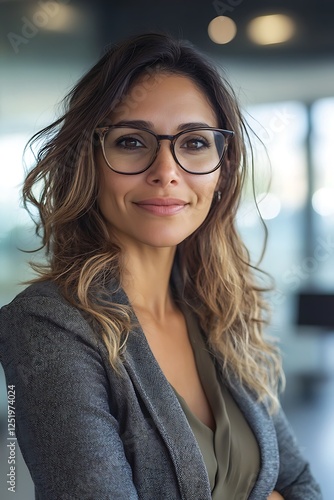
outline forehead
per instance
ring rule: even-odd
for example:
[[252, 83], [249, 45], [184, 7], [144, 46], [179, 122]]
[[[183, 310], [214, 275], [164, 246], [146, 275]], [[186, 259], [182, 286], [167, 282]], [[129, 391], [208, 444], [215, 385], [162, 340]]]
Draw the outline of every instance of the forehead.
[[217, 117], [208, 97], [202, 89], [190, 78], [186, 76], [161, 72], [163, 73], [143, 73], [133, 84], [110, 115], [111, 121], [134, 120], [145, 120], [160, 123], [173, 119], [182, 122], [194, 122], [199, 121], [208, 123], [211, 126], [217, 126]]

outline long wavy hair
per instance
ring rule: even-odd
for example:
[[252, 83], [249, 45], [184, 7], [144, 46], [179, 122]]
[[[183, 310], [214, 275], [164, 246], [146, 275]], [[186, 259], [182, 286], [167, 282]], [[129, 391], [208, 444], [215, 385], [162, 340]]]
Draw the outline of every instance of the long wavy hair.
[[177, 40], [165, 34], [145, 34], [129, 38], [107, 50], [101, 59], [77, 84], [65, 99], [65, 112], [59, 119], [32, 137], [30, 146], [43, 141], [36, 158], [36, 164], [26, 178], [23, 190], [24, 205], [28, 210], [31, 204], [39, 210], [36, 228], [46, 252], [46, 263], [33, 268], [39, 272], [35, 281], [51, 280], [56, 282], [65, 298], [81, 310], [92, 322], [100, 333], [108, 350], [111, 365], [117, 370], [122, 360], [127, 338], [133, 325], [133, 315], [130, 308], [105, 299], [111, 281], [119, 283], [122, 272], [122, 251], [110, 235], [98, 205], [99, 177], [93, 155], [98, 145], [94, 129], [108, 121], [108, 115], [117, 106], [124, 114], [149, 92], [148, 82], [158, 82], [163, 74], [179, 74], [190, 78], [205, 93], [217, 115], [219, 127], [235, 131], [235, 135], [229, 146], [227, 157], [221, 168], [219, 189], [223, 194], [220, 202], [213, 202], [206, 220], [195, 232], [179, 245], [177, 254], [182, 284], [183, 299], [192, 307], [207, 337], [208, 343], [225, 375], [237, 377], [241, 383], [256, 394], [259, 400], [266, 400], [274, 411], [278, 404], [278, 388], [283, 378], [279, 352], [274, 342], [266, 339], [263, 330], [266, 320], [266, 305], [263, 299], [263, 289], [258, 285], [248, 252], [238, 234], [235, 223], [242, 188], [247, 172], [247, 130], [233, 90], [215, 66], [188, 42]]

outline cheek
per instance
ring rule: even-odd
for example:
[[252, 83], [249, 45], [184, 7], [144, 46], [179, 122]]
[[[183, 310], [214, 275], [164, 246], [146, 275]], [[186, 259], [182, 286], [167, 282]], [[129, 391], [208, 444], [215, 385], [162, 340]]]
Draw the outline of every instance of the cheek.
[[99, 181], [98, 200], [98, 204], [101, 211], [104, 215], [108, 218], [112, 217], [115, 212], [116, 208], [121, 206], [122, 194], [122, 190], [114, 176], [112, 172], [106, 171], [105, 167], [99, 169]]
[[198, 182], [196, 178], [196, 186], [192, 187], [197, 194], [199, 202], [206, 204], [211, 203], [215, 191], [218, 190], [220, 177], [215, 171], [207, 176], [198, 178]]
[[105, 163], [102, 155], [98, 155], [96, 163], [98, 174], [98, 200], [113, 201], [122, 196], [126, 191], [126, 180], [120, 175], [112, 171]]

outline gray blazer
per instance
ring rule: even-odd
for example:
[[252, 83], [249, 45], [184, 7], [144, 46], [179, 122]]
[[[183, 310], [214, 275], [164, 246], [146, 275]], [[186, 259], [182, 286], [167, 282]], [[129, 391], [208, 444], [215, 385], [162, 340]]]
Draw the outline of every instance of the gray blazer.
[[[8, 385], [15, 385], [16, 397], [16, 434], [24, 457], [35, 485], [36, 498], [40, 500], [119, 500], [210, 500], [211, 496], [207, 473], [199, 448], [178, 400], [156, 361], [141, 329], [133, 330], [128, 340], [125, 361], [118, 376], [110, 366], [105, 346], [79, 311], [64, 300], [53, 283], [41, 283], [29, 287], [0, 311], [0, 354]], [[316, 500], [322, 498], [319, 488], [313, 478], [282, 412], [271, 418], [263, 405], [259, 404], [237, 383], [230, 383], [229, 389], [253, 430], [260, 448], [261, 467], [249, 500], [266, 500], [273, 489], [277, 489], [286, 500]], [[111, 292], [113, 302], [128, 303], [126, 295], [122, 290]], [[239, 497], [231, 500], [243, 500], [245, 496]]]

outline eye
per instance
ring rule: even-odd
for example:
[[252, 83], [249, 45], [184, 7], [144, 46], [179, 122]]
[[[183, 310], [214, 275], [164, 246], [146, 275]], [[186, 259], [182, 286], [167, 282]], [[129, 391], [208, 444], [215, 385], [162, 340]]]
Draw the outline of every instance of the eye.
[[116, 143], [116, 146], [124, 149], [133, 150], [146, 147], [144, 143], [140, 140], [134, 137], [129, 136], [127, 137], [123, 137], [118, 139]]
[[194, 152], [202, 150], [210, 147], [210, 143], [209, 142], [206, 138], [202, 137], [199, 137], [190, 136], [183, 138], [182, 142], [180, 145], [181, 148], [190, 151], [194, 151]]

